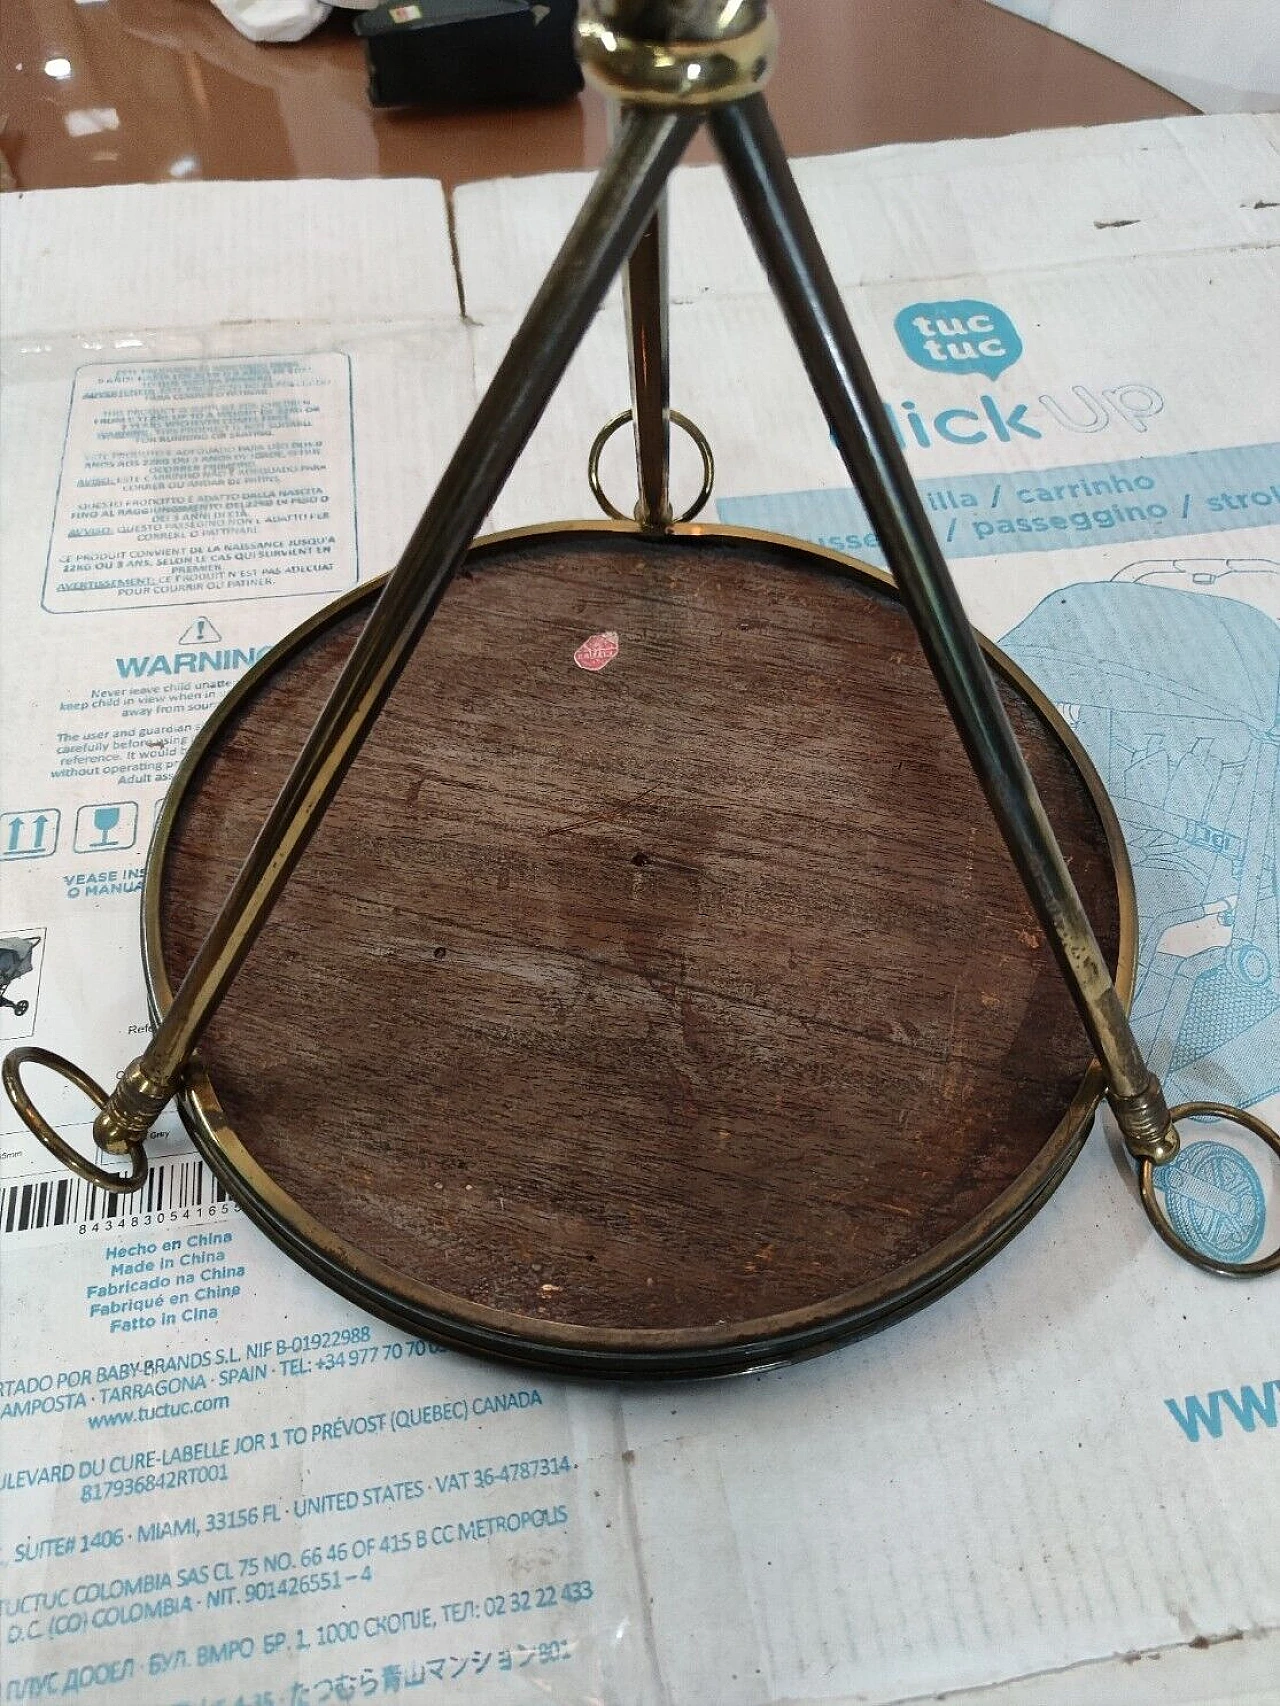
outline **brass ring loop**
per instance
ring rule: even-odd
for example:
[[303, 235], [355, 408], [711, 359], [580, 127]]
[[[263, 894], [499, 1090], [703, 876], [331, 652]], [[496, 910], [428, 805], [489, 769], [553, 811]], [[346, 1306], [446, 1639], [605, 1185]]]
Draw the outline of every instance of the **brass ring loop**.
[[[1212, 1257], [1188, 1243], [1175, 1229], [1156, 1197], [1155, 1186], [1156, 1167], [1149, 1159], [1139, 1162], [1140, 1191], [1144, 1208], [1153, 1226], [1164, 1242], [1180, 1256], [1201, 1270], [1228, 1277], [1248, 1277], [1280, 1270], [1280, 1245], [1268, 1255], [1247, 1261], [1233, 1262]], [[1263, 1121], [1246, 1110], [1209, 1102], [1193, 1102], [1179, 1105], [1170, 1110], [1173, 1122], [1198, 1116], [1214, 1116], [1247, 1130], [1260, 1139], [1280, 1160], [1280, 1135]]]
[[61, 1056], [39, 1047], [27, 1046], [12, 1050], [6, 1055], [0, 1068], [6, 1093], [27, 1128], [66, 1168], [87, 1181], [109, 1192], [126, 1193], [138, 1190], [146, 1178], [148, 1162], [141, 1145], [131, 1144], [128, 1150], [131, 1171], [126, 1174], [114, 1173], [86, 1159], [67, 1144], [36, 1108], [21, 1081], [21, 1067], [30, 1064], [43, 1066], [77, 1086], [100, 1111], [108, 1104], [108, 1094], [81, 1069]]
[[[714, 481], [714, 459], [707, 437], [696, 424], [680, 411], [668, 410], [668, 419], [683, 430], [695, 444], [702, 461], [703, 477], [700, 491], [691, 506], [679, 516], [672, 518], [674, 524], [682, 524], [692, 520], [702, 509], [710, 497]], [[633, 410], [627, 409], [612, 419], [598, 432], [590, 450], [587, 473], [591, 492], [606, 515], [615, 520], [628, 521], [639, 519], [634, 514], [629, 516], [616, 507], [604, 492], [599, 475], [599, 464], [604, 447], [616, 432], [633, 419]]]

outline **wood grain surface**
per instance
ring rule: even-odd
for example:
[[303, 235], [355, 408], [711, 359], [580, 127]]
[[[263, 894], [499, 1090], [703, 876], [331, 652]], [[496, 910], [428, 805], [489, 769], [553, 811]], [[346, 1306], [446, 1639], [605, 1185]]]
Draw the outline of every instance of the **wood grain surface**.
[[[902, 612], [883, 592], [761, 543], [662, 542], [593, 533], [505, 549], [456, 580], [200, 1049], [230, 1122], [252, 1155], [307, 1212], [383, 1262], [466, 1300], [542, 1320], [615, 1327], [705, 1327], [807, 1306], [889, 1274], [978, 1216], [1031, 1163], [1064, 1113], [1090, 1058], [1089, 1047]], [[320, 637], [249, 700], [197, 773], [173, 833], [162, 903], [166, 970], [177, 985], [361, 624], [363, 608]], [[1100, 822], [1076, 773], [1036, 712], [1009, 688], [1005, 697], [1100, 939], [1115, 964], [1117, 888]], [[597, 673], [576, 666], [574, 650], [602, 630], [618, 633], [618, 656]]]

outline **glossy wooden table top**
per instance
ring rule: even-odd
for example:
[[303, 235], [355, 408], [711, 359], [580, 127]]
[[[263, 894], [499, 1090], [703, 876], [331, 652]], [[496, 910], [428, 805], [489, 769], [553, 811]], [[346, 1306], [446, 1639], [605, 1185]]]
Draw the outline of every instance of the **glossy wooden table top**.
[[[207, 0], [6, 0], [0, 11], [3, 47], [0, 112], [7, 119], [0, 143], [18, 189], [192, 178], [426, 176], [454, 182], [594, 166], [604, 153], [606, 125], [603, 101], [593, 92], [553, 109], [447, 114], [375, 111], [367, 104], [362, 46], [351, 34], [350, 14], [338, 11], [320, 31], [300, 44], [264, 46], [241, 39]], [[1193, 111], [1185, 102], [1093, 52], [978, 0], [775, 0], [783, 47], [769, 97], [785, 143], [793, 155], [823, 153], [881, 144], [1155, 117]], [[689, 157], [710, 158], [704, 138]]]

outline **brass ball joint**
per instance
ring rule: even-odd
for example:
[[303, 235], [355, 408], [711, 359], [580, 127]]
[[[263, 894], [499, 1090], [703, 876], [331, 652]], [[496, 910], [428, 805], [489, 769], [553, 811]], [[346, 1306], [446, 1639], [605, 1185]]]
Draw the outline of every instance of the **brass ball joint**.
[[710, 4], [698, 0], [667, 6], [647, 4], [645, 0], [602, 0], [582, 7], [577, 28], [578, 51], [586, 77], [609, 96], [628, 103], [663, 106], [704, 107], [735, 101], [761, 91], [773, 70], [777, 47], [777, 25], [764, 0], [724, 0]]

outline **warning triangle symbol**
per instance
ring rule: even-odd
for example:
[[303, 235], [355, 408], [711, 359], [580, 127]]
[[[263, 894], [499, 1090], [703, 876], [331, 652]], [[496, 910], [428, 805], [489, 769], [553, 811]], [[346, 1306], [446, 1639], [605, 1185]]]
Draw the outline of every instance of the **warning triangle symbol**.
[[179, 644], [183, 645], [194, 644], [201, 644], [220, 641], [222, 636], [208, 617], [200, 615], [180, 637]]

